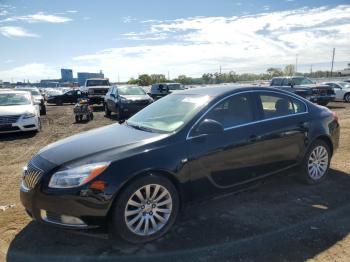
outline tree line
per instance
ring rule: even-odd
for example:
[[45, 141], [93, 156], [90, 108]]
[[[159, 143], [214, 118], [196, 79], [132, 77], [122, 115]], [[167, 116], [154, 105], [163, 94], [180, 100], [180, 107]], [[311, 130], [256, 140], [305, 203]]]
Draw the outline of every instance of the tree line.
[[272, 77], [297, 75], [316, 78], [327, 77], [331, 76], [330, 71], [318, 71], [306, 73], [295, 72], [295, 67], [291, 63], [290, 65], [286, 65], [283, 69], [279, 68], [268, 68], [265, 73], [256, 74], [252, 73], [248, 73], [238, 74], [236, 72], [232, 71], [225, 73], [216, 72], [214, 73], [205, 73], [200, 77], [195, 78], [184, 75], [180, 75], [176, 78], [171, 80], [167, 79], [164, 74], [142, 74], [136, 79], [132, 78], [126, 83], [131, 84], [136, 84], [142, 86], [147, 86], [156, 83], [172, 82], [176, 82], [187, 85], [194, 84], [213, 84], [228, 83], [246, 81], [252, 81], [261, 80], [266, 81], [271, 79]]

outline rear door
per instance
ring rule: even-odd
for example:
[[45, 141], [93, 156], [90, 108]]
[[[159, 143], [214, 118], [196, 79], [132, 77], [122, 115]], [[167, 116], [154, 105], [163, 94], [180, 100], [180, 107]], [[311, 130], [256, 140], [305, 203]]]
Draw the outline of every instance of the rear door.
[[302, 100], [295, 97], [276, 92], [260, 91], [262, 92], [255, 93], [259, 112], [260, 124], [259, 126], [262, 131], [261, 138], [264, 142], [264, 154], [266, 169], [270, 172], [274, 172], [295, 165], [302, 158], [309, 129], [309, 115], [307, 112], [307, 105]]

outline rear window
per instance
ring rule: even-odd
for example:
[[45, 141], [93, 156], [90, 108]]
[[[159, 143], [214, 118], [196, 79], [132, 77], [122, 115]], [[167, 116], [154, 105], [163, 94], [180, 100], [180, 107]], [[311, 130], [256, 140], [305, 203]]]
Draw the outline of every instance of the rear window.
[[306, 105], [301, 101], [297, 99], [290, 97], [278, 94], [261, 94], [260, 97], [261, 102], [261, 106], [263, 113], [263, 119], [267, 119], [295, 114], [300, 113], [306, 112]]

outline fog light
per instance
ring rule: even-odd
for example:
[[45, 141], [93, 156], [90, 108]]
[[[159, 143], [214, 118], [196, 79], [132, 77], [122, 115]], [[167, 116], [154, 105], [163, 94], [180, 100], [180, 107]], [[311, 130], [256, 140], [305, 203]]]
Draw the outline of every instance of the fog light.
[[66, 224], [75, 225], [85, 225], [85, 223], [80, 219], [76, 217], [69, 216], [63, 215], [61, 215], [61, 219], [62, 223]]

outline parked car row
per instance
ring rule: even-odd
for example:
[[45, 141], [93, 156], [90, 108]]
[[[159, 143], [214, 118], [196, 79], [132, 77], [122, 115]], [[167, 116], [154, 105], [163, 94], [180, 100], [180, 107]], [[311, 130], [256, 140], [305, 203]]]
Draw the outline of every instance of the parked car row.
[[348, 82], [343, 82], [337, 81], [339, 82], [325, 82], [324, 84], [329, 86], [333, 88], [335, 92], [335, 100], [338, 101], [344, 101], [350, 103], [350, 83]]

